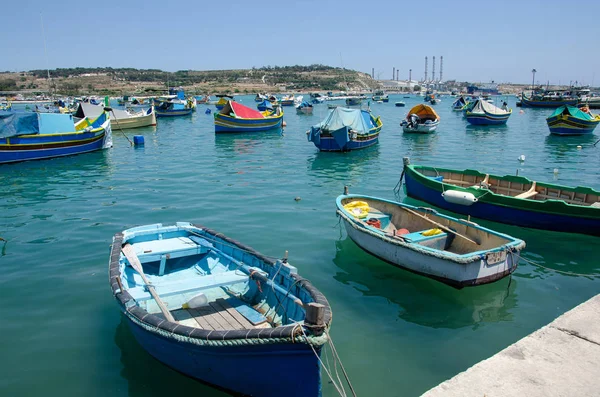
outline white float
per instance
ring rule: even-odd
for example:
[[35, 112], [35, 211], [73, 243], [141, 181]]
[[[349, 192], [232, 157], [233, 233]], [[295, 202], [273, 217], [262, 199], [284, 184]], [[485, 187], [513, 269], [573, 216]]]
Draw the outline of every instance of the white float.
[[478, 199], [471, 193], [453, 190], [447, 190], [442, 193], [444, 200], [450, 203], [462, 205], [469, 206], [478, 201]]

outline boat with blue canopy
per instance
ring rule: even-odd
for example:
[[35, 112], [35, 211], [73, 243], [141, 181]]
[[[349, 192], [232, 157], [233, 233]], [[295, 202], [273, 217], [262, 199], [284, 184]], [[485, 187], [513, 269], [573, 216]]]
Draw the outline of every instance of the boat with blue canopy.
[[[283, 259], [272, 259], [214, 230], [184, 222], [178, 222], [174, 225], [151, 224], [124, 230], [113, 237], [109, 265], [109, 281], [113, 295], [135, 339], [151, 355], [168, 366], [186, 375], [238, 395], [259, 396], [321, 396], [320, 356], [322, 348], [329, 340], [329, 329], [331, 322], [331, 308], [326, 298], [287, 261], [287, 253]], [[257, 371], [267, 369], [276, 371], [275, 376], [258, 376]]]
[[321, 151], [347, 151], [365, 148], [376, 144], [383, 124], [379, 116], [375, 117], [370, 111], [358, 109], [352, 109], [340, 107], [336, 107], [330, 111], [326, 118], [320, 123], [312, 127], [307, 133], [307, 138], [311, 142]]
[[519, 251], [525, 247], [525, 243], [521, 240], [483, 227], [466, 220], [461, 220], [439, 213], [432, 209], [413, 206], [370, 196], [357, 195], [345, 193], [336, 199], [337, 213], [342, 220], [349, 237], [363, 250], [391, 264], [442, 282], [457, 288], [486, 284], [502, 279], [516, 270], [519, 259]]
[[84, 153], [102, 149], [112, 147], [112, 140], [110, 119], [107, 112], [103, 112], [95, 119], [85, 118], [75, 123], [73, 115], [69, 114], [28, 112], [0, 112], [0, 164], [5, 163], [52, 158]]
[[236, 133], [257, 132], [277, 129], [281, 127], [284, 113], [282, 109], [278, 106], [273, 110], [267, 110], [262, 112], [252, 109], [234, 101], [228, 101], [219, 112], [214, 113], [215, 133]]
[[257, 104], [257, 109], [262, 112], [267, 111], [271, 111], [275, 108], [272, 106], [274, 106], [267, 98], [260, 103]]
[[496, 125], [505, 124], [512, 113], [512, 109], [502, 109], [482, 99], [477, 99], [471, 108], [465, 112], [465, 117], [470, 124], [477, 125]]
[[313, 112], [313, 105], [310, 103], [306, 101], [302, 101], [296, 108], [297, 114], [312, 114]]
[[546, 121], [551, 134], [567, 136], [574, 135], [592, 134], [594, 130], [600, 122], [600, 115], [593, 115], [587, 107], [578, 108], [573, 106], [561, 106], [555, 110], [552, 115], [547, 118]]

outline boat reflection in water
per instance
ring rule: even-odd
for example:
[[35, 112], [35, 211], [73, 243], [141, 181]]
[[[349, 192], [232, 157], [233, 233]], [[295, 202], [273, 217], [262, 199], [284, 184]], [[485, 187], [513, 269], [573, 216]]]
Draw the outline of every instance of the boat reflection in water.
[[506, 322], [513, 321], [512, 309], [517, 306], [516, 280], [509, 281], [509, 278], [491, 284], [459, 290], [444, 285], [434, 280], [408, 272], [390, 265], [364, 252], [347, 236], [343, 240], [336, 241], [336, 254], [333, 262], [344, 272], [339, 272], [333, 277], [338, 281], [354, 288], [365, 296], [379, 296], [399, 306], [399, 317], [408, 322], [432, 328], [443, 328], [456, 329], [466, 327], [478, 328], [484, 323]]

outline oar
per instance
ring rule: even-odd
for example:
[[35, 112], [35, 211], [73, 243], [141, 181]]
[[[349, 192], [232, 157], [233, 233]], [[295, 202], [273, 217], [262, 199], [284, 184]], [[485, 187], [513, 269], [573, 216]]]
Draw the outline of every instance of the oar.
[[400, 208], [404, 209], [404, 210], [425, 220], [433, 224], [439, 228], [447, 232], [451, 233], [468, 241], [477, 245], [481, 244], [477, 242], [455, 231], [454, 231], [443, 225], [426, 217], [426, 216], [422, 215], [417, 212], [405, 207], [401, 206]]
[[149, 292], [154, 299], [158, 305], [161, 311], [167, 320], [171, 322], [177, 322], [175, 320], [166, 306], [155, 290], [155, 287], [149, 281], [144, 274], [143, 269], [138, 257], [133, 248], [130, 244], [127, 244], [122, 247], [122, 251], [127, 259], [131, 265], [138, 273], [141, 277], [147, 288]]

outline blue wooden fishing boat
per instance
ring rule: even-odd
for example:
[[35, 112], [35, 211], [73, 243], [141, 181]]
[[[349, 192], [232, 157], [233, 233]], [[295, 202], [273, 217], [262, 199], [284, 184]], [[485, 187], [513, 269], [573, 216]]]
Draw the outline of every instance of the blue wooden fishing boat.
[[156, 117], [169, 117], [186, 116], [190, 115], [195, 110], [196, 106], [196, 102], [195, 98], [191, 99], [182, 99], [170, 96], [159, 99], [154, 99]]
[[[213, 230], [183, 222], [170, 226], [158, 224], [135, 227], [116, 234], [112, 243], [109, 266], [109, 280], [112, 292], [136, 340], [150, 354], [160, 361], [183, 374], [237, 394], [252, 396], [321, 396], [321, 384], [319, 356], [323, 345], [328, 342], [328, 331], [331, 320], [331, 309], [325, 297], [307, 280], [299, 276], [296, 268], [288, 263], [287, 259], [273, 260]], [[274, 376], [267, 376], [259, 370], [274, 370]]]
[[345, 194], [338, 197], [336, 201], [338, 215], [342, 219], [349, 237], [360, 247], [367, 252], [391, 264], [442, 282], [457, 288], [486, 284], [502, 279], [516, 270], [519, 258], [519, 251], [526, 246], [522, 240], [482, 227], [472, 222], [451, 217], [432, 210], [374, 197], [348, 194], [346, 189]]
[[347, 151], [365, 148], [376, 144], [383, 124], [380, 117], [374, 117], [370, 111], [337, 107], [330, 111], [327, 117], [320, 123], [312, 127], [307, 133], [308, 140], [313, 143], [320, 151]]
[[279, 107], [274, 110], [269, 110], [262, 112], [252, 109], [234, 101], [230, 101], [218, 112], [214, 113], [215, 133], [234, 133], [257, 132], [270, 130], [280, 128], [282, 125], [284, 111]]
[[548, 230], [600, 236], [600, 192], [588, 187], [569, 187], [541, 182], [537, 182], [521, 176], [498, 176], [479, 172], [475, 170], [459, 170], [413, 165], [409, 164], [406, 158], [403, 172], [407, 195], [453, 212], [513, 225]]
[[600, 122], [600, 115], [592, 115], [586, 107], [580, 109], [572, 106], [561, 106], [550, 116], [546, 120], [551, 133], [557, 135], [573, 135], [592, 134], [594, 130]]
[[111, 125], [110, 120], [106, 111], [94, 119], [84, 118], [75, 124], [72, 114], [15, 112], [0, 112], [0, 164], [20, 161], [44, 159], [84, 153], [102, 149], [112, 147]]
[[267, 98], [260, 103], [257, 104], [257, 109], [262, 112], [267, 111], [272, 111], [273, 109], [273, 105]]
[[529, 96], [528, 96], [523, 92], [521, 95], [521, 106], [524, 107], [550, 108], [554, 108], [566, 105], [574, 106], [578, 104], [579, 98], [572, 96], [565, 92], [557, 91], [543, 91], [541, 92], [536, 92]]
[[463, 96], [461, 96], [453, 102], [452, 106], [452, 110], [455, 111], [462, 111], [464, 107], [467, 103]]
[[310, 103], [306, 101], [303, 101], [297, 106], [296, 107], [297, 114], [312, 114], [313, 112], [313, 105]]
[[465, 112], [465, 117], [470, 124], [477, 125], [496, 125], [505, 124], [512, 113], [512, 109], [505, 109], [499, 108], [492, 104], [482, 99], [477, 99], [471, 108]]

